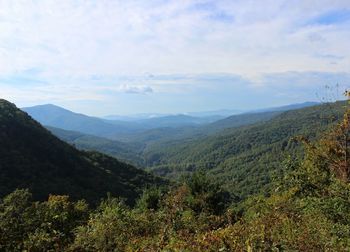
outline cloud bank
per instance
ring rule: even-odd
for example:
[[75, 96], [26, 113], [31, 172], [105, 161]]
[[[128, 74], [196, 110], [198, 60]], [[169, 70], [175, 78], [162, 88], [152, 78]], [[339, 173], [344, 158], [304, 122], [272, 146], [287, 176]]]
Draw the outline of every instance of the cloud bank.
[[[111, 104], [98, 111], [92, 107], [100, 102], [108, 102], [111, 95], [116, 100], [125, 102], [137, 112], [143, 112], [142, 109], [155, 110], [159, 107], [170, 110], [188, 96], [196, 96], [196, 105], [188, 101], [187, 106], [203, 107], [205, 102], [212, 106], [224, 107], [228, 104], [223, 97], [234, 89], [233, 97], [244, 96], [249, 100], [249, 94], [243, 92], [276, 89], [275, 93], [292, 95], [303, 90], [315, 88], [315, 79], [309, 76], [316, 73], [318, 86], [332, 79], [347, 84], [350, 65], [350, 52], [348, 44], [350, 40], [350, 2], [346, 0], [322, 0], [298, 1], [266, 0], [262, 1], [242, 0], [233, 1], [219, 0], [214, 1], [194, 0], [165, 1], [161, 0], [141, 1], [50, 1], [0, 1], [0, 95], [21, 104], [29, 105], [34, 102], [49, 99], [71, 106], [88, 109], [94, 113], [111, 113], [107, 109], [121, 110]], [[223, 98], [204, 101], [209, 91]], [[144, 105], [141, 100], [151, 98], [157, 105]], [[244, 89], [236, 89], [237, 85], [244, 85]], [[147, 94], [144, 98], [138, 97]]]

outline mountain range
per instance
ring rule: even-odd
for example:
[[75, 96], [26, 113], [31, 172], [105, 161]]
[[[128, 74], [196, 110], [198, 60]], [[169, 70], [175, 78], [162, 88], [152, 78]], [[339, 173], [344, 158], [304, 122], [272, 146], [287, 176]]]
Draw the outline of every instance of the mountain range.
[[[297, 104], [265, 110], [260, 112], [252, 112], [235, 115], [209, 123], [194, 126], [162, 127], [136, 132], [118, 141], [104, 137], [96, 136], [49, 127], [49, 130], [63, 140], [85, 150], [97, 150], [129, 163], [142, 167], [159, 175], [174, 179], [184, 174], [200, 169], [205, 169], [229, 190], [239, 194], [243, 197], [257, 192], [269, 185], [275, 173], [279, 173], [284, 169], [280, 165], [288, 153], [301, 153], [300, 146], [289, 140], [298, 135], [304, 135], [312, 138], [316, 138], [315, 129], [321, 133], [334, 123], [342, 111], [342, 102], [338, 103], [318, 105], [314, 103]], [[155, 119], [168, 120], [167, 116]]]
[[[133, 165], [140, 167], [160, 176], [175, 179], [184, 174], [200, 169], [205, 169], [227, 188], [243, 197], [258, 192], [270, 184], [273, 173], [278, 173], [284, 168], [279, 166], [287, 153], [300, 153], [300, 147], [289, 140], [298, 135], [305, 135], [312, 138], [317, 137], [314, 132], [322, 132], [335, 122], [342, 111], [342, 103], [324, 104], [305, 103], [234, 115], [222, 119], [211, 121], [206, 117], [194, 117], [185, 115], [169, 116], [147, 119], [131, 122], [101, 119], [80, 114], [52, 105], [43, 105], [24, 109], [27, 113], [46, 127], [46, 129], [8, 102], [2, 101], [3, 120], [2, 124], [9, 130], [11, 125], [15, 125], [11, 137], [15, 139], [10, 146], [11, 139], [4, 138], [7, 134], [3, 135], [4, 147], [24, 157], [16, 161], [10, 158], [10, 163], [19, 163], [17, 172], [22, 174], [27, 179], [12, 179], [13, 174], [5, 167], [5, 179], [1, 185], [9, 191], [16, 187], [30, 187], [40, 199], [49, 192], [64, 193], [74, 191], [72, 198], [84, 197], [92, 201], [102, 196], [103, 192], [110, 191], [127, 198], [134, 200], [142, 188], [148, 184], [163, 183], [161, 179], [137, 169]], [[53, 178], [48, 187], [45, 183], [43, 177]], [[96, 185], [97, 190], [87, 188], [87, 185]], [[26, 149], [37, 150], [29, 155]], [[48, 171], [43, 164], [51, 167]], [[27, 169], [31, 169], [31, 173], [26, 173]], [[18, 181], [26, 181], [23, 185]], [[81, 150], [76, 150], [71, 144]], [[60, 185], [64, 180], [65, 186]], [[199, 119], [208, 121], [195, 121]], [[18, 139], [27, 140], [22, 142]]]
[[[308, 103], [297, 104], [274, 108], [266, 109], [262, 111], [251, 112], [229, 116], [224, 116], [224, 113], [236, 113], [232, 110], [222, 110], [220, 115], [214, 113], [219, 111], [199, 112], [193, 113], [201, 116], [186, 115], [184, 114], [159, 116], [145, 119], [136, 119], [132, 121], [128, 120], [109, 120], [73, 112], [55, 105], [49, 104], [23, 108], [22, 109], [43, 125], [82, 133], [116, 140], [131, 141], [136, 141], [149, 132], [163, 128], [170, 128], [169, 131], [178, 131], [173, 129], [182, 129], [179, 131], [188, 131], [188, 128], [195, 128], [199, 127], [201, 133], [206, 130], [207, 124], [210, 129], [207, 131], [217, 131], [226, 128], [235, 127], [240, 125], [244, 125], [248, 123], [253, 123], [266, 115], [259, 113], [274, 112], [280, 112], [296, 108], [306, 107], [315, 105], [317, 103], [307, 102]], [[189, 134], [193, 134], [192, 130]]]
[[128, 203], [133, 203], [145, 187], [152, 185], [159, 185], [164, 183], [165, 181], [146, 172], [101, 153], [81, 151], [60, 140], [34, 120], [26, 113], [18, 109], [12, 104], [5, 100], [0, 100], [0, 124], [1, 128], [0, 135], [0, 174], [0, 198], [18, 188], [29, 188], [36, 200], [44, 200], [51, 194], [69, 195], [74, 199], [85, 199], [91, 203], [96, 203], [109, 192], [115, 196], [125, 198]]
[[212, 174], [219, 183], [232, 192], [239, 194], [242, 198], [262, 191], [267, 192], [273, 178], [284, 174], [286, 167], [282, 166], [284, 160], [302, 155], [302, 146], [292, 139], [298, 136], [303, 136], [310, 139], [314, 139], [338, 122], [344, 112], [345, 102], [338, 102], [325, 104], [277, 113], [265, 120], [261, 120], [251, 124], [233, 128], [228, 128], [214, 134], [194, 139], [184, 139], [180, 141], [159, 142], [155, 144], [147, 146], [143, 153], [147, 168], [157, 174], [174, 178], [203, 168], [208, 174]]

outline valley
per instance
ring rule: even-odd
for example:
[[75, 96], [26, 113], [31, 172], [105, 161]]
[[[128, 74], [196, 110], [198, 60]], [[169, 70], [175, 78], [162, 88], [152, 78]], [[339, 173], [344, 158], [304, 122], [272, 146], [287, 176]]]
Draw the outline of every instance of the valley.
[[[268, 192], [273, 178], [280, 177], [286, 172], [282, 162], [290, 156], [295, 156], [302, 153], [302, 147], [292, 139], [298, 136], [306, 136], [313, 139], [336, 123], [343, 112], [342, 102], [324, 104], [306, 103], [274, 108], [234, 115], [216, 121], [199, 124], [194, 123], [190, 126], [187, 125], [188, 121], [178, 116], [168, 116], [129, 122], [124, 121], [124, 125], [131, 124], [130, 129], [136, 129], [138, 125], [143, 125], [143, 130], [130, 131], [116, 140], [116, 135], [122, 134], [116, 121], [103, 120], [82, 115], [76, 118], [77, 114], [61, 109], [64, 113], [60, 116], [59, 122], [70, 121], [62, 127], [66, 129], [53, 128], [63, 126], [48, 116], [42, 121], [40, 115], [48, 115], [51, 108], [46, 106], [42, 107], [26, 108], [24, 110], [45, 125], [55, 135], [66, 142], [84, 150], [101, 152], [151, 172], [159, 176], [174, 180], [198, 170], [204, 170], [229, 191], [243, 198], [261, 192]], [[100, 129], [103, 133], [88, 134], [70, 130], [74, 121], [74, 129], [86, 132], [86, 128], [89, 123], [94, 125], [97, 121], [101, 122]], [[106, 136], [104, 132], [109, 130], [110, 137]], [[102, 122], [108, 125], [104, 131]], [[143, 123], [149, 119], [150, 123]], [[75, 125], [84, 125], [82, 128]], [[117, 127], [112, 129], [111, 125]]]
[[[224, 248], [229, 251], [242, 250], [246, 245], [235, 238], [251, 239], [255, 231], [251, 229], [256, 225], [259, 229], [266, 225], [272, 225], [272, 229], [280, 232], [294, 224], [298, 225], [297, 236], [308, 242], [310, 246], [294, 244], [294, 239], [282, 246], [310, 250], [316, 246], [324, 247], [332, 224], [315, 222], [312, 217], [329, 221], [335, 210], [332, 205], [334, 200], [345, 209], [350, 209], [347, 198], [343, 195], [348, 178], [340, 173], [341, 165], [344, 156], [333, 150], [343, 150], [340, 136], [348, 131], [346, 102], [342, 101], [287, 109], [238, 114], [198, 125], [187, 125], [163, 127], [164, 123], [171, 123], [174, 118], [161, 118], [160, 128], [134, 128], [126, 133], [129, 137], [121, 138], [120, 123], [74, 113], [55, 106], [55, 110], [64, 113], [40, 113], [29, 108], [23, 112], [7, 100], [0, 100], [1, 145], [0, 150], [0, 191], [3, 199], [0, 203], [0, 248], [13, 251], [19, 251], [13, 241], [20, 240], [19, 248], [52, 248], [62, 243], [66, 249], [75, 251], [86, 250], [93, 251], [123, 249], [190, 248]], [[304, 231], [315, 225], [320, 232], [326, 233], [326, 238], [316, 240]], [[165, 235], [182, 242], [174, 244], [168, 241], [163, 245], [158, 244], [159, 236]], [[342, 212], [337, 214], [344, 219], [338, 227], [345, 232], [348, 218]], [[251, 244], [256, 247], [263, 241], [257, 237]], [[274, 233], [267, 235], [277, 242], [282, 242]], [[334, 243], [331, 248], [345, 248], [341, 243]], [[110, 239], [110, 243], [99, 243], [95, 239]], [[204, 237], [211, 237], [216, 241], [208, 244]], [[347, 236], [337, 235], [339, 239], [347, 241]], [[43, 126], [32, 118], [51, 125]], [[98, 130], [91, 132], [93, 125], [99, 125]], [[283, 233], [283, 241], [290, 236]], [[281, 219], [275, 223], [269, 218]], [[314, 205], [306, 207], [303, 202]], [[14, 210], [19, 218], [13, 216]], [[10, 226], [15, 220], [18, 224]], [[73, 131], [77, 129], [86, 132]]]
[[350, 1], [254, 0], [247, 1], [207, 0], [164, 1], [157, 0], [105, 1], [80, 1], [0, 0], [0, 252], [277, 252], [350, 251], [350, 49]]

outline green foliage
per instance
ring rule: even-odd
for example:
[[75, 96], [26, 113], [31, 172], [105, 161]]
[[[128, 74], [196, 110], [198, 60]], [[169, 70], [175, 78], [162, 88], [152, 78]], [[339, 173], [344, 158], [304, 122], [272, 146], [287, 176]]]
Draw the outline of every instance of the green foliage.
[[233, 197], [228, 191], [224, 190], [220, 187], [218, 183], [214, 183], [212, 177], [206, 175], [206, 174], [202, 169], [201, 171], [197, 171], [190, 175], [184, 178], [186, 186], [189, 188], [191, 195], [188, 200], [190, 206], [192, 210], [198, 213], [204, 211], [216, 214], [216, 215], [221, 214], [226, 211], [229, 204], [233, 202], [233, 200], [238, 201], [238, 197]]
[[[126, 133], [118, 138], [124, 142], [109, 139], [104, 137], [85, 134], [80, 132], [70, 131], [48, 126], [47, 127], [52, 133], [61, 139], [75, 146], [80, 149], [98, 151], [110, 155], [119, 159], [138, 166], [143, 167], [157, 162], [157, 155], [151, 156], [147, 155], [148, 146], [171, 142], [176, 142], [205, 136], [214, 134], [228, 128], [234, 128], [242, 126], [254, 124], [254, 123], [266, 121], [280, 114], [280, 110], [273, 112], [265, 112], [244, 114], [231, 116], [227, 118], [203, 125], [198, 125], [205, 122], [198, 122], [191, 126], [181, 126], [182, 122], [178, 125], [177, 121], [182, 116], [173, 116], [169, 117], [148, 119], [140, 122], [143, 126], [153, 120], [158, 121], [164, 121], [165, 125], [157, 123], [150, 127], [153, 129], [143, 130], [140, 132]], [[53, 125], [64, 127], [68, 125], [60, 125], [61, 121], [48, 121], [49, 125]], [[28, 111], [41, 121], [45, 123], [47, 119], [36, 115], [33, 111]], [[145, 163], [143, 152], [146, 148], [146, 161]], [[208, 120], [208, 118], [196, 118], [196, 120]], [[50, 114], [45, 117], [50, 117]]]
[[344, 110], [345, 102], [338, 102], [333, 104], [327, 104], [284, 112], [277, 115], [269, 120], [242, 127], [229, 129], [212, 136], [195, 139], [189, 139], [176, 142], [172, 141], [148, 146], [144, 154], [150, 170], [162, 176], [167, 176], [171, 178], [176, 178], [199, 169], [203, 169], [210, 173], [214, 178], [228, 190], [237, 194], [243, 198], [262, 191], [266, 192], [270, 190], [273, 177], [281, 175], [284, 168], [281, 164], [288, 156], [303, 155], [303, 149], [300, 145], [290, 140], [294, 137], [301, 135], [306, 136], [310, 139], [317, 139], [320, 135], [339, 121]]
[[160, 188], [155, 187], [151, 187], [151, 188], [145, 190], [137, 202], [136, 207], [141, 210], [157, 210], [160, 208], [160, 204], [161, 198], [163, 194], [162, 189]]
[[[152, 186], [142, 194], [135, 208], [131, 208], [123, 200], [109, 196], [95, 209], [90, 210], [84, 201], [70, 202], [68, 196], [50, 196], [47, 201], [33, 203], [29, 190], [17, 190], [3, 198], [0, 204], [0, 251], [348, 251], [350, 246], [350, 190], [348, 154], [350, 150], [348, 110], [344, 118], [329, 131], [323, 132], [317, 141], [311, 141], [303, 137], [297, 138], [304, 143], [304, 154], [294, 159], [293, 150], [284, 162], [279, 163], [280, 169], [275, 182], [270, 184], [271, 190], [267, 193], [248, 197], [243, 202], [229, 195], [216, 178], [215, 173], [202, 170], [192, 173], [167, 191]], [[118, 161], [98, 153], [90, 153], [85, 157], [98, 170], [111, 174], [116, 172], [105, 167], [117, 167]], [[139, 174], [121, 171], [119, 180], [131, 181]], [[260, 139], [262, 135], [244, 136]], [[251, 148], [258, 144], [252, 141]], [[215, 148], [221, 148], [218, 142]], [[251, 175], [248, 170], [246, 176]], [[101, 180], [96, 183], [105, 182]]]
[[122, 202], [115, 199], [109, 198], [101, 203], [100, 207], [89, 218], [87, 225], [79, 227], [76, 232], [76, 238], [72, 248], [77, 251], [124, 251], [125, 245], [130, 237], [131, 231], [134, 225], [130, 212]]
[[143, 165], [143, 159], [140, 153], [143, 148], [143, 144], [133, 143], [126, 143], [118, 141], [91, 135], [84, 134], [79, 132], [69, 131], [61, 129], [51, 127], [47, 127], [51, 132], [62, 140], [67, 142], [73, 145], [77, 148], [84, 150], [91, 151], [96, 151], [107, 154], [120, 160], [134, 165], [141, 166]]
[[70, 202], [67, 196], [50, 196], [48, 201], [40, 203], [31, 201], [31, 194], [26, 190], [17, 190], [5, 197], [3, 201], [0, 205], [0, 251], [63, 251], [66, 246], [73, 241], [73, 234], [72, 230], [86, 220], [88, 215], [88, 205], [83, 201], [79, 201], [75, 203]]
[[35, 200], [46, 200], [49, 194], [68, 195], [75, 200], [84, 198], [90, 203], [99, 203], [100, 199], [109, 191], [115, 196], [126, 198], [128, 203], [132, 204], [146, 186], [164, 184], [165, 181], [137, 168], [119, 161], [109, 156], [95, 152], [86, 152], [78, 150], [55, 137], [38, 123], [30, 118], [27, 114], [18, 109], [12, 104], [4, 100], [0, 100], [0, 174], [0, 197], [4, 196], [17, 188], [29, 188]]

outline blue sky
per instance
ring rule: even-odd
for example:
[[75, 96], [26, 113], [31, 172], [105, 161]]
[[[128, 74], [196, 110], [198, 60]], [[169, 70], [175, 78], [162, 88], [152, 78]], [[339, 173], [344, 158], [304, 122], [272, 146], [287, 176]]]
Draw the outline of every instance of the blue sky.
[[328, 92], [324, 87], [339, 84], [341, 91], [350, 85], [350, 1], [303, 0], [289, 1], [269, 0], [263, 1], [220, 1], [159, 0], [111, 1], [67, 1], [14, 1], [0, 1], [0, 96], [22, 106], [50, 103], [60, 105], [72, 110], [93, 115], [145, 113], [143, 112], [177, 113], [193, 111], [224, 109], [235, 109], [244, 110], [275, 106], [306, 101], [317, 101]]

